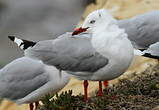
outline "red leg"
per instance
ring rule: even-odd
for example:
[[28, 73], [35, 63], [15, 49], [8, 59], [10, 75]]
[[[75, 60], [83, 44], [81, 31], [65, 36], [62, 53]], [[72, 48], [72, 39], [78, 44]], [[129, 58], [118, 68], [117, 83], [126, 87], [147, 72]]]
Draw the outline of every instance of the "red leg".
[[35, 101], [35, 110], [38, 108], [39, 104], [38, 100], [36, 103]]
[[109, 94], [109, 89], [107, 89], [108, 87], [108, 83], [109, 85], [108, 81], [103, 81], [103, 84], [107, 91], [107, 94]]
[[103, 81], [103, 84], [106, 89], [108, 86], [108, 81]]
[[99, 89], [97, 95], [98, 96], [102, 96], [103, 95], [102, 86], [102, 81], [99, 81]]
[[87, 91], [88, 85], [88, 81], [86, 80], [84, 80], [84, 101], [87, 102], [88, 100], [88, 95]]
[[29, 106], [30, 110], [33, 110], [34, 108], [34, 107], [33, 103], [30, 103]]

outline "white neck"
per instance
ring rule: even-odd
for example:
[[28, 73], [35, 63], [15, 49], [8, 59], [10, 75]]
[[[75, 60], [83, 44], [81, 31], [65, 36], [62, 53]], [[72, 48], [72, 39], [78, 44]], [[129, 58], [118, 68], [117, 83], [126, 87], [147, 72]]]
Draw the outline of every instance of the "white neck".
[[121, 30], [117, 25], [113, 25], [107, 28], [107, 26], [105, 30], [103, 27], [100, 31], [100, 29], [93, 33], [92, 37], [92, 41], [91, 41], [93, 46], [96, 50], [98, 52], [104, 56], [108, 58], [109, 56], [112, 57], [113, 55], [117, 55], [118, 54], [118, 50], [124, 49], [126, 47], [123, 47], [129, 45], [130, 49], [132, 47], [130, 42], [127, 38], [127, 35], [122, 28]]

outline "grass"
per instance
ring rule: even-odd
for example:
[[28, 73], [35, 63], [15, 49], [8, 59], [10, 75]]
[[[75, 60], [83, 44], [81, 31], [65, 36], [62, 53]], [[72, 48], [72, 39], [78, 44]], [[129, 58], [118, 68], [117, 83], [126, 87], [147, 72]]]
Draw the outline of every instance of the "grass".
[[150, 110], [155, 107], [159, 105], [159, 65], [154, 68], [150, 68], [146, 70], [146, 71], [139, 75], [135, 74], [134, 75], [133, 79], [129, 80], [127, 79], [123, 79], [119, 81], [119, 83], [108, 88], [103, 90], [104, 94], [102, 97], [98, 97], [94, 96], [90, 97], [88, 103], [84, 103], [83, 101], [83, 97], [82, 95], [74, 96], [72, 95], [72, 91], [64, 92], [60, 95], [55, 94], [55, 98], [51, 99], [54, 96], [48, 95], [43, 98], [42, 99], [43, 105], [39, 106], [38, 110]]

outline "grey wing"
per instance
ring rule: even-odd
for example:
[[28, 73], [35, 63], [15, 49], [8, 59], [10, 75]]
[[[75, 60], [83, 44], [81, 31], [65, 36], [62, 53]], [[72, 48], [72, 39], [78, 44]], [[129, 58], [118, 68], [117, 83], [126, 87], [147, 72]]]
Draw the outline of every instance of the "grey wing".
[[53, 65], [59, 69], [64, 70], [77, 72], [76, 71], [80, 72], [83, 71], [92, 72], [96, 71], [101, 68], [108, 64], [108, 59], [104, 57], [95, 51], [91, 44], [90, 38], [88, 36], [90, 35], [81, 34], [83, 35], [78, 35], [74, 37], [70, 37], [73, 36], [69, 33], [67, 33], [55, 40], [43, 41], [38, 43], [32, 48], [26, 51], [25, 54], [27, 56], [37, 58], [41, 60], [46, 64]]
[[37, 61], [31, 59], [29, 58], [23, 57], [16, 60], [15, 60], [0, 70], [0, 97], [2, 98], [6, 98], [14, 101], [15, 100], [22, 98], [23, 98], [30, 93], [39, 88], [45, 84], [49, 81], [49, 76], [46, 74], [44, 74], [44, 65], [41, 63]]
[[138, 48], [147, 49], [150, 45], [155, 43], [159, 41], [159, 11], [151, 11], [147, 12], [143, 14], [136, 16], [130, 19], [123, 20], [119, 20], [118, 23], [119, 27], [124, 28], [128, 35], [128, 37], [132, 42], [135, 48]]

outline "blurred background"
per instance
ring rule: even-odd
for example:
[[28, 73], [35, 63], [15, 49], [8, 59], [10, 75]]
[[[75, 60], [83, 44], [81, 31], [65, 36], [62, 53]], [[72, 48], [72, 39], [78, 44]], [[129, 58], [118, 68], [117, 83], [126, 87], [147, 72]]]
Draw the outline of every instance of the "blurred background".
[[[35, 41], [51, 39], [55, 38], [59, 35], [67, 31], [72, 31], [77, 25], [81, 23], [88, 14], [92, 11], [97, 9], [104, 8], [111, 10], [113, 16], [117, 19], [125, 19], [151, 10], [155, 10], [159, 9], [159, 0], [0, 0], [0, 65], [3, 66], [13, 60], [23, 55], [22, 51], [14, 44], [8, 40], [7, 35], [15, 35], [21, 38]], [[139, 73], [145, 70], [148, 66], [158, 64], [155, 60], [150, 59], [141, 57], [135, 57], [135, 61], [126, 73], [119, 78], [125, 77], [129, 77], [130, 73], [136, 72]], [[3, 100], [0, 106], [0, 110], [27, 110], [29, 106], [25, 105], [19, 106], [10, 102]], [[83, 90], [82, 86], [82, 82], [72, 78], [71, 82], [62, 90], [66, 90], [73, 89], [73, 94], [80, 94]], [[89, 86], [89, 91], [90, 93], [96, 89], [99, 83], [96, 82], [91, 82]], [[112, 84], [117, 82], [118, 79], [111, 81]]]
[[94, 1], [92, 0], [0, 0], [0, 52], [1, 65], [3, 65], [18, 57], [22, 54], [16, 46], [9, 42], [8, 38], [6, 37], [9, 35], [15, 35], [20, 37], [21, 38], [28, 39], [36, 41], [50, 39], [56, 38], [59, 35], [67, 31], [72, 31], [72, 30], [76, 25], [80, 19], [83, 12], [86, 6], [87, 5]]

